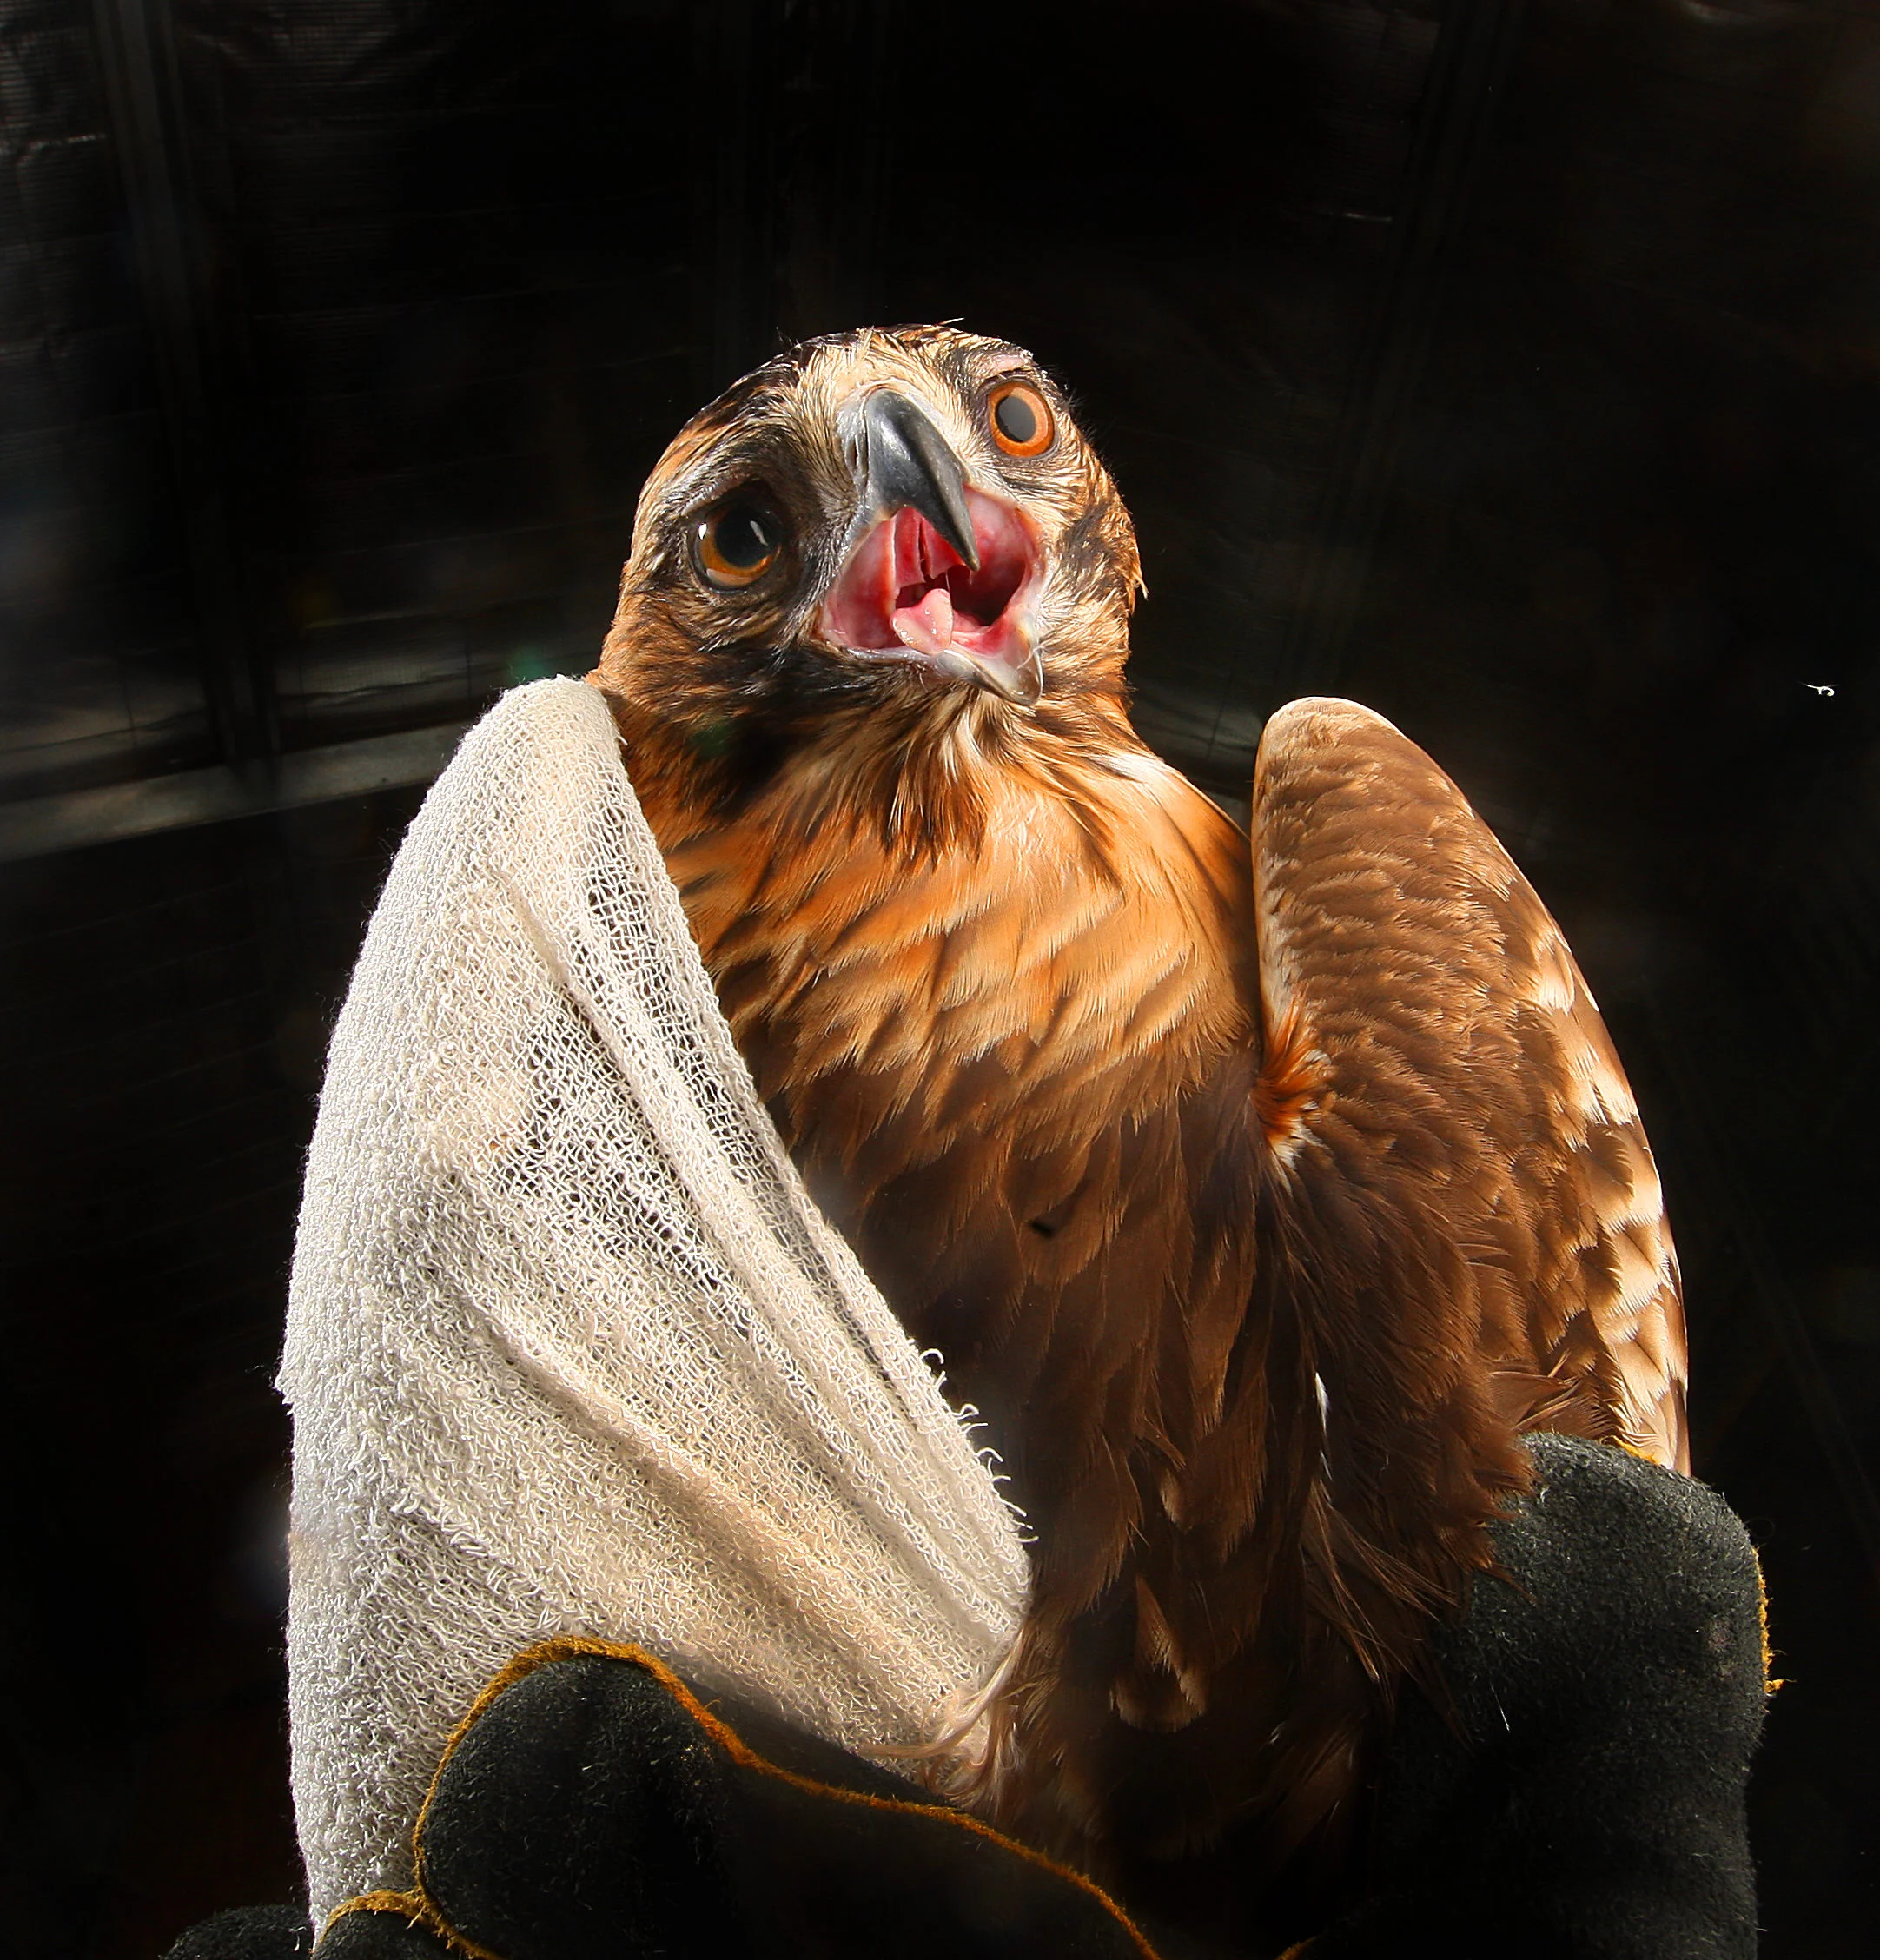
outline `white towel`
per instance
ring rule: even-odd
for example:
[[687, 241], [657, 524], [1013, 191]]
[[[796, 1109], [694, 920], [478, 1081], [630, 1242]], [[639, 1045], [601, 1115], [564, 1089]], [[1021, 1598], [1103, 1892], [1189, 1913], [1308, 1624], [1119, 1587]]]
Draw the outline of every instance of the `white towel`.
[[467, 737], [415, 819], [390, 872], [334, 1035], [305, 1186], [281, 1385], [295, 1414], [295, 1486], [288, 1656], [295, 1806], [316, 1925], [344, 1897], [409, 1881], [407, 1838], [444, 1738], [487, 1678], [533, 1639], [565, 1630], [640, 1642], [709, 1688], [743, 1694], [845, 1747], [919, 1744], [999, 1662], [1018, 1627], [1027, 1575], [1016, 1523], [930, 1369], [802, 1189], [739, 1058], [624, 769], [606, 701], [581, 682], [551, 679], [509, 693]]

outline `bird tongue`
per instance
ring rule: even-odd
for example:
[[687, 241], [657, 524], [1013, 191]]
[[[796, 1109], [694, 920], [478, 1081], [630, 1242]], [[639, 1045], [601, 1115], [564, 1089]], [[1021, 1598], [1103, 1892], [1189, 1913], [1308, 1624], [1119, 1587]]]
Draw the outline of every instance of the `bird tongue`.
[[946, 653], [954, 638], [954, 612], [950, 598], [943, 586], [931, 586], [914, 606], [897, 607], [892, 612], [890, 623], [896, 636], [911, 650], [935, 657]]

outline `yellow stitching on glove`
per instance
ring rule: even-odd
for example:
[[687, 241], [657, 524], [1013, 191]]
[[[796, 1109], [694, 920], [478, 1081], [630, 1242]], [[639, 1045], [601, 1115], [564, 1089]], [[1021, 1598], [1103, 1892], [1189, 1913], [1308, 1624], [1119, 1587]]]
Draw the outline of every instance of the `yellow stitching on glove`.
[[420, 1893], [379, 1890], [342, 1902], [328, 1917], [321, 1936], [321, 1939], [341, 1918], [355, 1913], [384, 1912], [404, 1917], [411, 1925], [420, 1926], [457, 1950], [475, 1956], [477, 1960], [498, 1960], [460, 1940], [428, 1898]]
[[1759, 1553], [1751, 1547], [1757, 1570], [1760, 1649], [1765, 1696], [1773, 1696], [1785, 1685], [1785, 1681], [1773, 1676], [1774, 1653], [1770, 1639], [1768, 1597]]

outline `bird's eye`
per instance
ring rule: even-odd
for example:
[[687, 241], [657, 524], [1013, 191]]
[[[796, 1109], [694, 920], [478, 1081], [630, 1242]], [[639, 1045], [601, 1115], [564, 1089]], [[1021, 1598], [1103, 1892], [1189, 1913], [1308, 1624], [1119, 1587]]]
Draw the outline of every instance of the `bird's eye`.
[[1027, 457], [1040, 454], [1051, 442], [1055, 431], [1050, 408], [1038, 390], [1023, 382], [1010, 382], [997, 387], [990, 397], [988, 409], [992, 434], [1000, 448], [1010, 455]]
[[738, 590], [751, 586], [770, 570], [780, 553], [783, 527], [765, 509], [755, 503], [739, 500], [700, 520], [694, 534], [694, 553], [699, 572], [708, 583], [721, 590]]

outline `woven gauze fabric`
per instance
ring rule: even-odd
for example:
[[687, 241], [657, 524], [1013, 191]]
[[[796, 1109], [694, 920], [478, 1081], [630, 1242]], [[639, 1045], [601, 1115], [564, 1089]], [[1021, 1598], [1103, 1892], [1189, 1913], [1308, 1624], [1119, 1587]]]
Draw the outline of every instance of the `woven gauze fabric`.
[[1007, 1651], [1022, 1611], [1026, 1563], [1013, 1518], [929, 1367], [800, 1185], [731, 1041], [668, 875], [627, 780], [606, 701], [581, 682], [552, 679], [510, 692], [468, 736], [427, 798], [394, 861], [335, 1031], [306, 1178], [281, 1384], [294, 1414], [295, 1476], [288, 1647], [295, 1801], [316, 1924], [343, 1897], [409, 1880], [407, 1838], [443, 1741], [489, 1675], [544, 1633], [576, 1631], [641, 1643], [710, 1689], [741, 1694], [846, 1747], [922, 1743]]

